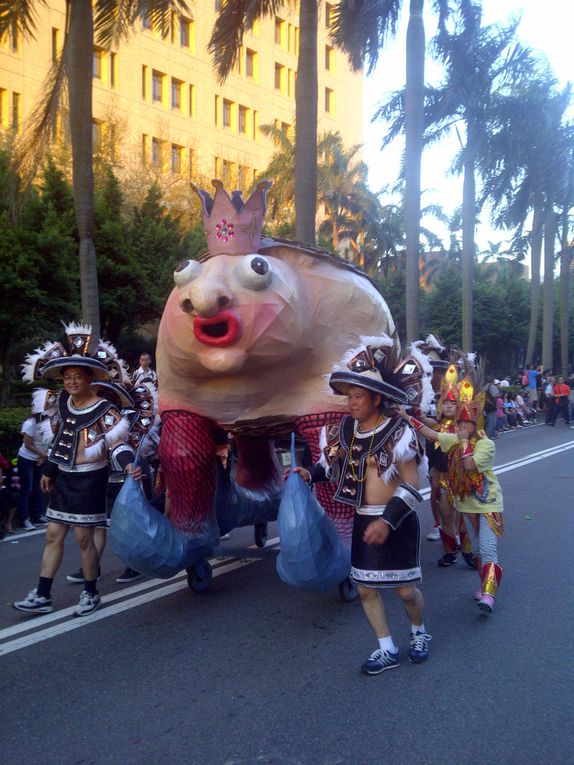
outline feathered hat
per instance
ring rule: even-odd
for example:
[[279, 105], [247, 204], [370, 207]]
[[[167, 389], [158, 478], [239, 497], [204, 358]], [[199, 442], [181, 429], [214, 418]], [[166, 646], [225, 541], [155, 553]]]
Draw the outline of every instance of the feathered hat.
[[400, 354], [400, 346], [398, 340], [387, 335], [376, 337], [360, 337], [361, 345], [349, 351], [343, 359], [341, 365], [334, 370], [329, 379], [329, 384], [336, 394], [347, 395], [351, 386], [361, 387], [381, 395], [384, 401], [396, 403], [406, 406], [427, 407], [432, 399], [432, 389], [429, 376], [433, 373], [427, 358], [415, 347], [411, 347], [407, 356], [401, 359]]
[[113, 345], [101, 340], [93, 354], [88, 353], [91, 336], [91, 326], [87, 324], [83, 325], [72, 322], [64, 325], [69, 351], [60, 342], [50, 341], [46, 342], [32, 353], [27, 355], [22, 366], [22, 376], [25, 381], [32, 383], [42, 379], [61, 379], [65, 368], [72, 366], [83, 368], [90, 371], [95, 380], [104, 381], [114, 380], [122, 383], [129, 378], [127, 368], [124, 362], [118, 358], [117, 352]]
[[484, 363], [474, 354], [462, 355], [461, 362], [464, 374], [458, 385], [457, 420], [462, 421], [475, 422], [478, 431], [484, 430], [484, 415], [485, 393], [482, 389], [482, 382], [484, 370]]

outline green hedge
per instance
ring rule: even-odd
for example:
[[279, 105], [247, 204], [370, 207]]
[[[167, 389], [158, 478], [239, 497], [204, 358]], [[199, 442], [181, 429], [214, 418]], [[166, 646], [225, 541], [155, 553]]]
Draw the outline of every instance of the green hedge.
[[13, 407], [0, 411], [0, 450], [5, 457], [11, 459], [17, 456], [17, 452], [22, 442], [21, 428], [22, 424], [30, 415], [30, 407]]

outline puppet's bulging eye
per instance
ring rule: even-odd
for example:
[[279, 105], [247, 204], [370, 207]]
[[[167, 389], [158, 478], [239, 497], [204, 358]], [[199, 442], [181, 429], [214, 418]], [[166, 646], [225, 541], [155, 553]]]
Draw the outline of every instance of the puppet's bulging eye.
[[255, 290], [263, 289], [269, 285], [272, 279], [273, 272], [271, 265], [266, 258], [257, 254], [250, 254], [243, 257], [236, 270], [236, 275], [238, 280], [244, 287]]
[[199, 276], [201, 269], [201, 264], [197, 261], [189, 259], [179, 264], [174, 273], [174, 280], [176, 285], [181, 287]]

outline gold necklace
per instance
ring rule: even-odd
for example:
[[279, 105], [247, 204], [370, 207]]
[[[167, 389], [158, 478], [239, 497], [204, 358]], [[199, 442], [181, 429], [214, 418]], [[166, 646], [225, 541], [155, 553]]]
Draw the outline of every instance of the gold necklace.
[[349, 464], [353, 478], [356, 482], [361, 483], [366, 482], [367, 476], [368, 462], [370, 458], [376, 432], [379, 425], [382, 422], [384, 415], [381, 414], [378, 419], [374, 427], [370, 442], [366, 460], [365, 463], [365, 468], [363, 477], [360, 477], [355, 473], [353, 452], [354, 448], [356, 433], [358, 429], [354, 430], [350, 447]]

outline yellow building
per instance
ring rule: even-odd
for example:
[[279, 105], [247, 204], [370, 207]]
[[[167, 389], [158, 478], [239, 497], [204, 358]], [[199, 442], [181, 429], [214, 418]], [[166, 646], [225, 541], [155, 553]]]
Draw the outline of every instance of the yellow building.
[[[152, 30], [144, 17], [129, 41], [112, 50], [94, 49], [94, 87], [93, 106], [95, 149], [108, 152], [117, 162], [144, 162], [152, 169], [185, 178], [221, 177], [229, 184], [246, 189], [275, 153], [273, 142], [259, 131], [259, 125], [272, 124], [287, 130], [294, 121], [298, 40], [297, 13], [286, 4], [282, 15], [265, 19], [245, 34], [237, 65], [223, 86], [218, 84], [207, 49], [219, 0], [196, 0], [190, 6], [194, 17], [176, 19], [170, 34], [163, 38]], [[46, 8], [37, 3], [38, 15], [35, 40], [21, 39], [13, 34], [6, 35], [0, 45], [0, 127], [5, 131], [20, 131], [36, 101], [46, 74], [62, 46], [65, 12], [65, 0], [49, 0]], [[333, 49], [328, 38], [330, 3], [319, 4], [318, 64], [319, 74], [318, 132], [339, 131], [346, 146], [363, 142], [363, 95], [362, 76], [351, 72], [343, 54]]]

